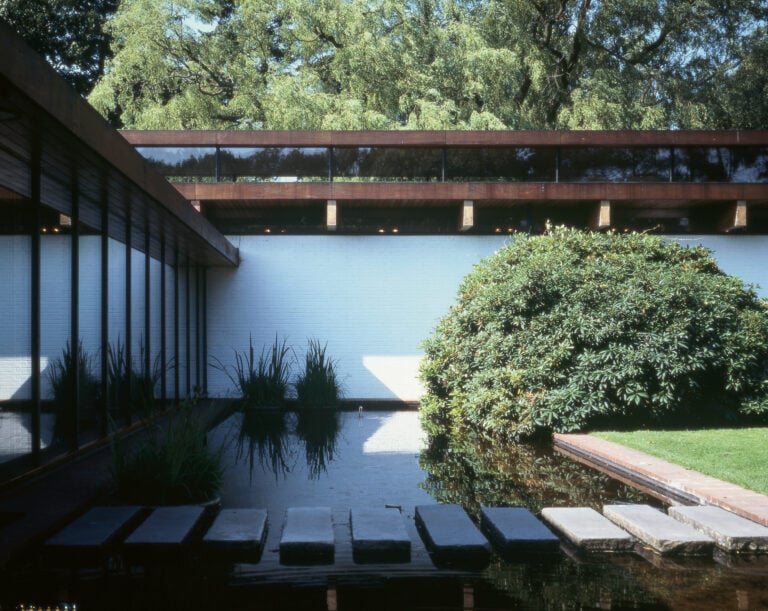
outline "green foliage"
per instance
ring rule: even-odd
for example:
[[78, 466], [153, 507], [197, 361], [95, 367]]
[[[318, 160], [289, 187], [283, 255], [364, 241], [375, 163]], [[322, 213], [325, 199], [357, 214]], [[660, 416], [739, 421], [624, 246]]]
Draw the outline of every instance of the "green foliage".
[[337, 362], [326, 355], [327, 344], [322, 346], [318, 340], [310, 339], [305, 357], [305, 370], [298, 375], [295, 384], [297, 395], [298, 403], [301, 408], [336, 408], [342, 395], [341, 386], [336, 372]]
[[265, 347], [256, 361], [252, 336], [249, 340], [249, 350], [242, 353], [235, 351], [235, 363], [232, 368], [228, 368], [217, 359], [214, 365], [226, 374], [239, 391], [243, 408], [268, 408], [275, 409], [283, 407], [290, 374], [291, 362], [289, 358], [291, 351], [287, 345], [285, 339], [281, 342], [276, 334], [274, 342], [269, 352], [265, 352]]
[[135, 447], [126, 449], [119, 443], [113, 444], [113, 473], [117, 487], [118, 496], [125, 502], [152, 505], [181, 504], [207, 501], [215, 497], [221, 485], [223, 472], [221, 452], [212, 452], [206, 445], [206, 432], [198, 419], [192, 414], [193, 404], [185, 405], [163, 426], [157, 425], [147, 432], [147, 438]]
[[107, 24], [114, 55], [88, 100], [118, 126], [149, 129], [233, 128], [300, 129], [444, 129], [766, 127], [763, 57], [768, 8], [764, 0], [673, 2], [637, 0], [534, 2], [527, 0], [484, 0], [477, 2], [446, 0], [301, 0], [233, 2], [229, 0], [124, 0]]
[[768, 312], [764, 303], [738, 279], [723, 274], [704, 247], [686, 247], [650, 235], [595, 233], [557, 227], [538, 237], [515, 236], [510, 244], [477, 266], [462, 284], [457, 302], [425, 343], [426, 355], [420, 371], [427, 390], [421, 406], [427, 427], [466, 427], [513, 439], [543, 430], [572, 431], [602, 424], [630, 426], [639, 424], [685, 422], [691, 425], [717, 420], [768, 415]]
[[81, 94], [88, 94], [104, 70], [104, 64], [111, 55], [110, 45], [111, 39], [105, 29], [107, 18], [117, 10], [118, 0], [0, 0], [0, 19], [6, 20], [28, 44], [38, 52]]

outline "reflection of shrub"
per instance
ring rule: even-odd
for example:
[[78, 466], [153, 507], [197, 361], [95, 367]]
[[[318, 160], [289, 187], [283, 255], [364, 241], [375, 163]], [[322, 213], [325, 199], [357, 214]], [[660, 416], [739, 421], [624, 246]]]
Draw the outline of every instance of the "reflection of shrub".
[[479, 429], [496, 436], [516, 438], [542, 430], [572, 431], [593, 425], [692, 424], [768, 413], [768, 313], [764, 304], [736, 278], [724, 275], [704, 247], [685, 248], [657, 237], [637, 234], [614, 235], [556, 228], [539, 237], [516, 236], [509, 245], [478, 265], [462, 284], [458, 300], [427, 342], [421, 374], [427, 390], [421, 406], [427, 423]]
[[69, 417], [76, 381], [79, 383], [79, 392], [80, 404], [78, 410], [78, 417], [82, 420], [94, 420], [97, 412], [97, 406], [100, 396], [100, 383], [98, 379], [93, 373], [93, 357], [83, 348], [82, 341], [78, 341], [77, 360], [68, 340], [61, 357], [51, 363], [48, 374], [52, 389], [57, 416], [54, 434], [55, 440], [62, 441], [71, 438], [74, 432], [73, 428], [73, 419]]
[[118, 443], [113, 446], [113, 470], [119, 497], [126, 502], [153, 505], [193, 503], [210, 500], [217, 494], [222, 481], [223, 471], [221, 454], [210, 451], [206, 444], [206, 432], [200, 422], [191, 412], [192, 405], [184, 405], [178, 413], [169, 419], [166, 426], [158, 426], [147, 432], [147, 438], [135, 448], [126, 449]]
[[547, 506], [589, 506], [598, 510], [607, 502], [645, 502], [642, 493], [607, 476], [553, 451], [550, 443], [501, 443], [470, 434], [461, 436], [439, 435], [430, 436], [427, 446], [420, 454], [419, 464], [428, 473], [423, 488], [439, 502], [460, 504], [477, 516], [481, 506], [524, 506], [536, 512]]
[[326, 345], [321, 345], [317, 339], [311, 339], [309, 343], [305, 358], [305, 370], [298, 375], [295, 384], [298, 403], [301, 408], [336, 408], [342, 395], [336, 369], [337, 365], [335, 360], [326, 355]]
[[271, 350], [267, 354], [263, 348], [257, 362], [255, 355], [252, 336], [249, 340], [249, 350], [242, 353], [235, 351], [235, 364], [231, 369], [225, 366], [218, 360], [214, 365], [226, 374], [236, 387], [240, 395], [243, 408], [279, 408], [283, 407], [290, 374], [290, 362], [289, 357], [290, 351], [284, 339], [281, 343], [276, 335]]

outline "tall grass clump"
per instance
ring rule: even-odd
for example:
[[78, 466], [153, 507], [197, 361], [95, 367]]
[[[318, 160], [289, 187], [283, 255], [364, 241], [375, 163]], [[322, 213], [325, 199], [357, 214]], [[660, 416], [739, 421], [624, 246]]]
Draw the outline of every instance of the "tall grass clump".
[[221, 452], [212, 451], [207, 447], [205, 430], [198, 418], [192, 412], [193, 404], [186, 404], [164, 425], [156, 425], [147, 432], [147, 437], [135, 446], [127, 448], [120, 441], [113, 444], [113, 473], [119, 498], [126, 502], [150, 505], [166, 505], [205, 502], [214, 498], [220, 489], [223, 476], [223, 461]]
[[78, 418], [82, 420], [95, 419], [100, 398], [100, 381], [93, 372], [93, 357], [83, 348], [82, 339], [78, 343], [77, 356], [68, 339], [60, 357], [52, 362], [48, 371], [48, 376], [53, 395], [54, 407], [57, 415], [54, 433], [54, 437], [58, 442], [69, 438], [74, 432], [72, 428], [75, 422], [67, 414], [71, 405], [76, 382], [79, 383], [79, 395]]
[[285, 402], [285, 396], [289, 383], [291, 367], [290, 350], [284, 338], [281, 342], [277, 335], [270, 349], [263, 348], [261, 353], [256, 360], [253, 338], [249, 337], [249, 350], [243, 353], [235, 351], [235, 364], [231, 367], [227, 367], [217, 360], [214, 366], [224, 372], [239, 392], [243, 408], [257, 408], [278, 409], [283, 407]]
[[162, 363], [160, 354], [156, 355], [150, 370], [146, 369], [145, 353], [146, 349], [142, 340], [140, 344], [139, 357], [140, 368], [133, 368], [128, 362], [125, 346], [118, 336], [116, 343], [108, 345], [107, 358], [108, 383], [110, 403], [112, 407], [122, 413], [126, 413], [133, 408], [145, 415], [150, 415], [157, 409], [156, 391], [164, 370], [172, 369], [172, 363]]
[[295, 384], [298, 403], [301, 408], [336, 408], [342, 396], [342, 391], [337, 372], [337, 361], [326, 354], [327, 344], [323, 345], [316, 339], [310, 339], [305, 357], [305, 367], [303, 372], [298, 375]]

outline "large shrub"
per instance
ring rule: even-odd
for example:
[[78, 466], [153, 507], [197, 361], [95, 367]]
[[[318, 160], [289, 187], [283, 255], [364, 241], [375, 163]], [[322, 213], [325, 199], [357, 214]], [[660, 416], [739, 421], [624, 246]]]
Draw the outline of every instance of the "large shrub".
[[422, 406], [426, 426], [470, 428], [506, 438], [526, 436], [543, 430], [572, 431], [593, 425], [688, 424], [768, 413], [766, 360], [768, 356], [768, 309], [739, 279], [722, 274], [706, 248], [688, 247], [645, 234], [607, 234], [555, 228], [538, 237], [516, 236], [509, 245], [479, 264], [463, 281], [457, 302], [426, 342], [421, 374], [427, 390]]

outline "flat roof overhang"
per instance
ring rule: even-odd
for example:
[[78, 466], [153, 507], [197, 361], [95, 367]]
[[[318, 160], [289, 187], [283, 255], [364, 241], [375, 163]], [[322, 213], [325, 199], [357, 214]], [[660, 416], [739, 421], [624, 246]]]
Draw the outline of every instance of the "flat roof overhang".
[[132, 247], [144, 252], [148, 234], [150, 255], [160, 260], [163, 247], [179, 254], [180, 260], [207, 266], [237, 266], [239, 261], [238, 250], [162, 176], [154, 170], [136, 150], [72, 89], [4, 23], [0, 23], [0, 130], [0, 204], [32, 198], [32, 167], [40, 164], [40, 203], [62, 214], [71, 214], [72, 197], [78, 197], [80, 221], [95, 229], [100, 229], [103, 203], [107, 202], [109, 215], [107, 231], [112, 238], [125, 243], [129, 221]]
[[[487, 206], [506, 207], [545, 205], [566, 208], [608, 202], [617, 209], [632, 210], [641, 215], [664, 216], [677, 209], [683, 217], [692, 209], [707, 210], [716, 207], [730, 211], [736, 202], [746, 202], [753, 216], [764, 217], [768, 211], [768, 183], [659, 181], [617, 182], [518, 181], [406, 180], [371, 179], [362, 181], [335, 179], [230, 181], [197, 180], [191, 176], [185, 181], [173, 184], [185, 198], [198, 202], [208, 215], [235, 213], [245, 217], [248, 210], [264, 207], [301, 206], [331, 202], [344, 206], [400, 207], [459, 206], [468, 201], [479, 207]], [[749, 147], [764, 149], [768, 146], [768, 130], [608, 131], [212, 131], [171, 131], [122, 131], [123, 137], [136, 147], [201, 148], [223, 150], [227, 148], [295, 148], [372, 147], [410, 149], [473, 149], [536, 147], [552, 149], [570, 147], [606, 148]]]

